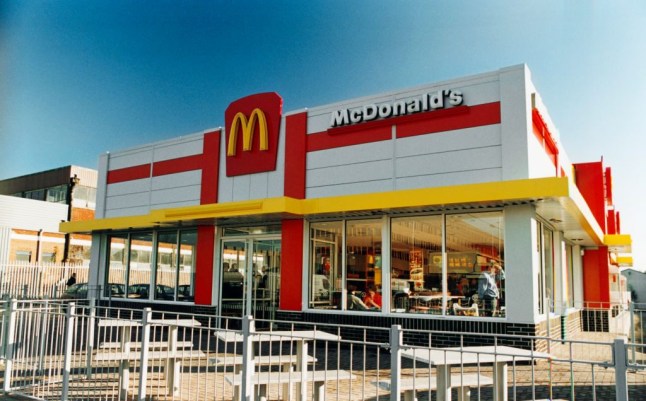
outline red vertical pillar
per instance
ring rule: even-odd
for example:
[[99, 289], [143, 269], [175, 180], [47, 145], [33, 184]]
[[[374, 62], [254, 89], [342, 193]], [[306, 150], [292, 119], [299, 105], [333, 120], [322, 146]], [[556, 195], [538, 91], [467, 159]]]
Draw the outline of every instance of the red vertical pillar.
[[[214, 262], [215, 226], [199, 226], [198, 230], [195, 281], [195, 304], [200, 305], [212, 305], [212, 289]], [[221, 131], [218, 130], [213, 132], [205, 133], [203, 140], [202, 167], [200, 204], [208, 204], [217, 203], [218, 199], [218, 184], [220, 155]]]
[[302, 308], [302, 287], [303, 265], [303, 230], [304, 222], [299, 218], [294, 220], [284, 220], [282, 224], [281, 265], [281, 278], [280, 302], [280, 309], [285, 310], [300, 311]]
[[[281, 278], [280, 309], [298, 311], [302, 310], [302, 289], [304, 240], [303, 235], [304, 220], [300, 219], [284, 220], [282, 224], [281, 261]], [[285, 155], [284, 196], [300, 199], [305, 199], [306, 167], [307, 117], [307, 112], [286, 116], [285, 141]]]
[[605, 308], [609, 307], [610, 297], [610, 281], [609, 274], [608, 251], [608, 247], [600, 247], [595, 250], [585, 250], [583, 258], [584, 302], [592, 308]]

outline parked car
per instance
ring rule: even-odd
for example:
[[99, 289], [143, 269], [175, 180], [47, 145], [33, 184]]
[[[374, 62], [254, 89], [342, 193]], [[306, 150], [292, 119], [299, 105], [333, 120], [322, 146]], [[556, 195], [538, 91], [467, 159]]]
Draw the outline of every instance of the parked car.
[[177, 295], [178, 293], [178, 300], [181, 301], [194, 301], [194, 296], [191, 292], [191, 286], [186, 284], [184, 285], [179, 285]]
[[[150, 289], [150, 284], [134, 284], [128, 287], [128, 298], [138, 298], [149, 299]], [[174, 300], [174, 288], [169, 286], [157, 284], [155, 288], [155, 294], [154, 299], [161, 300]]]
[[[62, 299], [84, 299], [88, 297], [88, 283], [77, 283], [68, 287], [60, 297]], [[121, 284], [114, 283], [110, 283], [110, 297], [117, 298], [121, 298], [125, 297], [125, 285]], [[105, 296], [106, 294], [102, 293], [100, 286], [89, 286], [93, 289], [91, 296]]]

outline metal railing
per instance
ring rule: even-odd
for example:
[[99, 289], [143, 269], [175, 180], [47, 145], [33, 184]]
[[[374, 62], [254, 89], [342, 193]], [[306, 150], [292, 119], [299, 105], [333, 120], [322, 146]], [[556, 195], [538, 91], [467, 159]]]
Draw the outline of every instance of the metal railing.
[[643, 342], [608, 337], [603, 340], [573, 339], [466, 332], [433, 332], [402, 328], [396, 325], [387, 329], [344, 325], [242, 318], [98, 307], [91, 301], [80, 304], [51, 301], [11, 301], [2, 303], [2, 365], [0, 377], [4, 393], [19, 394], [46, 400], [232, 400], [262, 399], [393, 400], [417, 398], [423, 400], [463, 397], [470, 392], [470, 400], [513, 400], [561, 399], [637, 401], [646, 398], [646, 365]]

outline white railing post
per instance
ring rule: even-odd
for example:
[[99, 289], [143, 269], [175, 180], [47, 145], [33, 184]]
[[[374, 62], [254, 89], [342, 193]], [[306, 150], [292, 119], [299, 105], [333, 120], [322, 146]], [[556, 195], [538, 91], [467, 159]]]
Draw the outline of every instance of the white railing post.
[[91, 380], [92, 372], [92, 358], [94, 347], [94, 334], [96, 315], [96, 298], [89, 298], [89, 315], [87, 331], [87, 335], [86, 370], [86, 378]]
[[[141, 346], [140, 369], [139, 383], [138, 400], [143, 401], [146, 399], [146, 387], [148, 366], [149, 348], [150, 326], [150, 321], [152, 318], [152, 312], [150, 307], [144, 309], [142, 320], [142, 331]], [[165, 375], [169, 374], [168, 370], [166, 370]]]
[[403, 345], [403, 333], [400, 325], [392, 325], [390, 331], [390, 337], [389, 341], [390, 345], [391, 360], [390, 395], [390, 401], [400, 401], [400, 389], [401, 367], [401, 353]]
[[14, 298], [9, 301], [9, 315], [5, 338], [5, 373], [3, 389], [5, 393], [10, 391], [11, 387], [11, 381], [13, 361], [15, 350], [15, 332], [17, 308], [17, 302]]
[[48, 327], [48, 319], [47, 319], [49, 312], [49, 301], [45, 300], [41, 306], [40, 317], [39, 345], [38, 353], [39, 355], [38, 362], [39, 365], [38, 370], [38, 375], [42, 374], [44, 371], [45, 357], [46, 339], [49, 338]]
[[[634, 315], [635, 311], [633, 302], [631, 302], [629, 306], [630, 320], [630, 328], [629, 332], [630, 338], [630, 342], [634, 344], [638, 342], [637, 341], [635, 337], [636, 332], [635, 327]], [[631, 346], [632, 352], [632, 362], [634, 363], [636, 360], [635, 350], [635, 346]]]
[[66, 317], [66, 327], [64, 341], [65, 339], [64, 358], [63, 383], [62, 384], [62, 401], [67, 401], [68, 399], [69, 385], [71, 369], [71, 364], [73, 341], [73, 336], [75, 324], [75, 302], [69, 302]]
[[248, 316], [243, 317], [242, 323], [243, 345], [243, 358], [241, 392], [241, 399], [245, 401], [252, 400], [253, 398], [253, 387], [252, 380], [255, 371], [253, 349], [253, 341], [252, 337], [255, 332], [255, 323], [252, 316], [248, 314]]
[[623, 338], [615, 338], [613, 345], [613, 358], [615, 370], [616, 401], [623, 401], [628, 400], [627, 370], [628, 366], [626, 340]]

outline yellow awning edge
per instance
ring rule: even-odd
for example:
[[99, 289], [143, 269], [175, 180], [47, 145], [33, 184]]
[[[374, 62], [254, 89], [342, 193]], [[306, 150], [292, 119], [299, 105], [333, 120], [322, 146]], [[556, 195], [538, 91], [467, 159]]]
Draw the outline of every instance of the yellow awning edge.
[[611, 252], [620, 253], [632, 253], [632, 239], [630, 235], [626, 234], [611, 234], [604, 236], [604, 245], [608, 247]]

